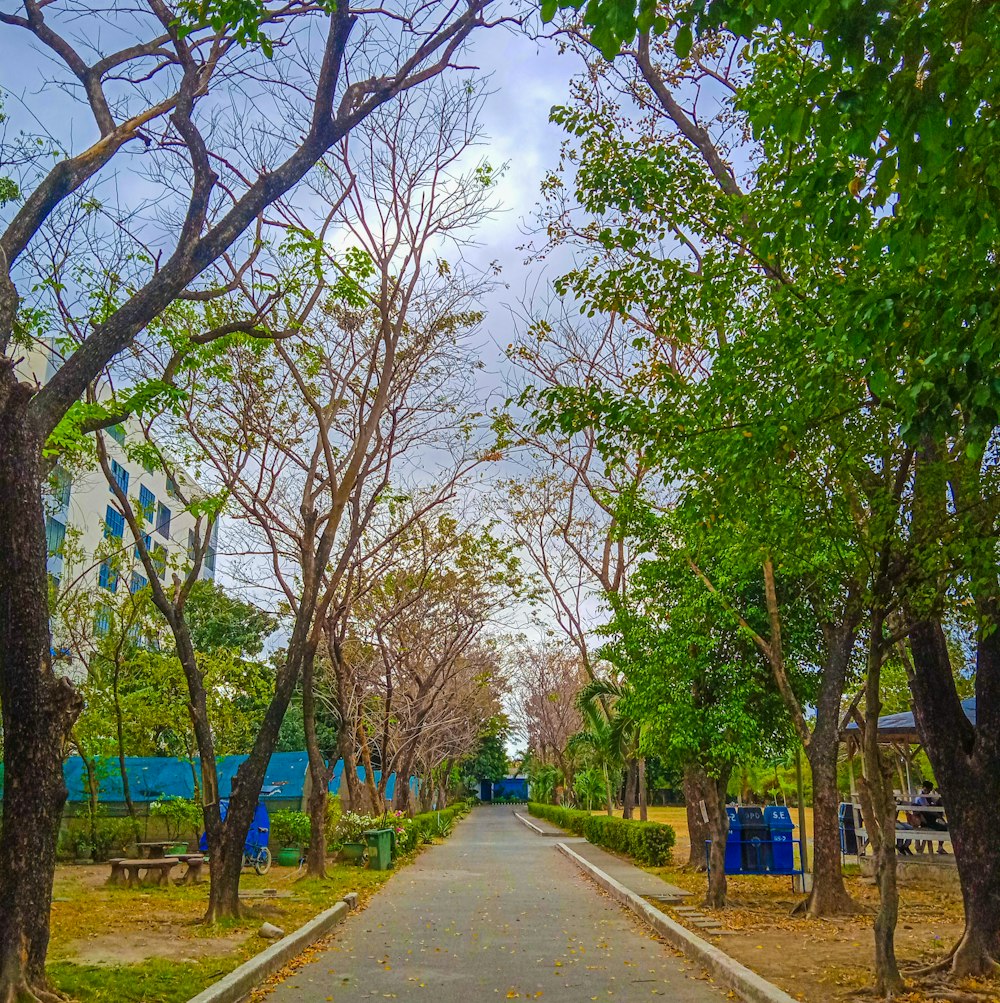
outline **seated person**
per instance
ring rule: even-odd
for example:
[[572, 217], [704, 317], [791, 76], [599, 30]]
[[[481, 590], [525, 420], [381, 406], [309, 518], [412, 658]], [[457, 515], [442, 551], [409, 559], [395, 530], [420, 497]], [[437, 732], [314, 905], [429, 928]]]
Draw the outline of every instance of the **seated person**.
[[[896, 839], [896, 846], [897, 853], [903, 855], [912, 855], [911, 844], [913, 840], [905, 839]], [[906, 815], [906, 821], [900, 821], [897, 812], [896, 823], [896, 829], [912, 829], [915, 827], [910, 822], [908, 812]]]
[[[941, 831], [947, 831], [948, 827], [947, 821], [942, 813], [934, 812], [916, 813], [920, 828]], [[921, 786], [921, 792], [915, 799], [916, 805], [937, 806], [941, 805], [941, 799], [932, 782], [924, 781]], [[946, 854], [943, 841], [939, 841], [937, 854]], [[918, 845], [918, 852], [922, 852], [922, 847]]]

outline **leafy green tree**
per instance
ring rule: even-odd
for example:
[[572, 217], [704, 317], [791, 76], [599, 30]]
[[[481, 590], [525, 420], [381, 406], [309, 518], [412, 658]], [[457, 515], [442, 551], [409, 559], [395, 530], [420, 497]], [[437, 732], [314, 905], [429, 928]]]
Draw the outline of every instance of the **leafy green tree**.
[[476, 754], [461, 766], [466, 775], [495, 783], [508, 776], [510, 767], [506, 749], [507, 737], [507, 729], [505, 724], [498, 730], [482, 736]]
[[[684, 552], [668, 542], [669, 532], [658, 534], [657, 557], [643, 561], [633, 577], [632, 587], [603, 631], [610, 639], [601, 652], [628, 680], [621, 709], [643, 723], [643, 746], [676, 765], [696, 764], [709, 780], [710, 795], [704, 799], [712, 845], [707, 903], [717, 908], [725, 904], [724, 852], [728, 821], [725, 810], [726, 790], [733, 765], [742, 759], [782, 749], [790, 739], [790, 720], [774, 687], [767, 666], [732, 609], [690, 574]], [[754, 618], [759, 621], [767, 617], [758, 594]]]
[[[739, 198], [733, 234], [762, 272], [779, 276], [785, 293], [769, 296], [783, 325], [814, 352], [812, 394], [827, 392], [831, 364], [857, 389], [857, 413], [880, 416], [905, 445], [879, 460], [883, 501], [871, 535], [881, 569], [865, 603], [873, 616], [900, 608], [912, 655], [912, 691], [927, 750], [947, 801], [966, 908], [966, 933], [949, 958], [954, 974], [975, 974], [991, 968], [1000, 952], [996, 903], [1000, 897], [1000, 872], [983, 866], [991, 812], [978, 795], [1000, 779], [1000, 761], [986, 736], [997, 729], [998, 621], [996, 462], [991, 450], [1000, 411], [994, 263], [999, 240], [992, 195], [997, 189], [997, 143], [981, 112], [995, 102], [998, 78], [995, 49], [1000, 23], [994, 8], [961, 3], [905, 6], [884, 2], [840, 8], [823, 2], [796, 6], [781, 0], [745, 3], [720, 1], [674, 5], [660, 29], [681, 60], [697, 60], [722, 25], [753, 76], [735, 100], [760, 151], [758, 182], [781, 172], [781, 183], [756, 184], [751, 198]], [[946, 623], [962, 605], [976, 611], [971, 640], [977, 652], [977, 724], [968, 723], [959, 702], [961, 666], [948, 653]], [[609, 50], [641, 28], [634, 3], [589, 4], [587, 19], [598, 25]], [[772, 354], [786, 371], [793, 364], [785, 354]], [[896, 505], [895, 527], [884, 518]]]
[[200, 580], [193, 585], [187, 603], [186, 614], [195, 651], [206, 654], [224, 650], [247, 657], [256, 657], [260, 654], [268, 637], [277, 628], [277, 618], [232, 594], [228, 593], [211, 580]]
[[[26, 117], [40, 120], [38, 101], [62, 78], [88, 81], [72, 93], [92, 126], [81, 130], [79, 114], [46, 117], [51, 140], [25, 161], [5, 139], [3, 160], [20, 164], [17, 191], [3, 184], [0, 197], [16, 199], [0, 235], [0, 600], [0, 686], [5, 741], [4, 838], [0, 851], [0, 996], [29, 998], [47, 992], [44, 971], [57, 829], [66, 794], [59, 767], [63, 744], [83, 706], [78, 694], [51, 666], [43, 502], [44, 453], [81, 433], [112, 426], [155, 401], [176, 399], [173, 377], [186, 348], [257, 330], [258, 313], [251, 308], [194, 332], [185, 327], [178, 346], [171, 325], [157, 322], [165, 310], [187, 295], [203, 304], [225, 303], [262, 251], [265, 210], [292, 190], [361, 121], [394, 97], [449, 70], [470, 33], [484, 25], [485, 0], [457, 9], [446, 3], [420, 8], [399, 36], [399, 11], [350, 9], [344, 4], [287, 8], [264, 3], [203, 4], [194, 0], [180, 11], [167, 5], [109, 4], [102, 12], [108, 32], [77, 34], [77, 9], [61, 2], [4, 14], [4, 34], [23, 39], [19, 69], [30, 98]], [[146, 182], [107, 206], [95, 198], [95, 191], [141, 138]], [[51, 344], [54, 337], [60, 365], [42, 388], [33, 385], [16, 370], [28, 344]], [[123, 392], [101, 401], [107, 367], [123, 355], [142, 368]], [[262, 98], [242, 108], [230, 100], [252, 78]], [[255, 806], [231, 805], [241, 844]], [[137, 223], [143, 205], [162, 209], [150, 226]], [[97, 289], [77, 280], [81, 267], [99, 273]], [[249, 788], [266, 767], [259, 756], [251, 756]], [[275, 107], [287, 115], [288, 128], [276, 127]], [[276, 69], [258, 71], [270, 52]], [[245, 139], [264, 132], [263, 147]], [[239, 910], [234, 889], [229, 910]]]

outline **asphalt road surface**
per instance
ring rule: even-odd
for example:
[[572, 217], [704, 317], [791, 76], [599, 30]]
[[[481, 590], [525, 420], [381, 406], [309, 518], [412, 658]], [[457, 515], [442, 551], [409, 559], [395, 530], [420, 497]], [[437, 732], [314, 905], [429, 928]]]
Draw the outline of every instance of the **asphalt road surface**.
[[348, 917], [328, 947], [274, 989], [268, 1003], [345, 1003], [384, 999], [428, 1003], [474, 1003], [511, 999], [539, 999], [547, 1003], [577, 1003], [593, 1000], [639, 1001], [662, 996], [676, 1003], [720, 1003], [726, 996], [702, 977], [699, 969], [656, 940], [592, 884], [554, 846], [555, 840], [536, 836], [514, 818], [510, 807], [477, 807], [444, 843], [423, 852], [415, 862], [402, 868], [361, 913]]

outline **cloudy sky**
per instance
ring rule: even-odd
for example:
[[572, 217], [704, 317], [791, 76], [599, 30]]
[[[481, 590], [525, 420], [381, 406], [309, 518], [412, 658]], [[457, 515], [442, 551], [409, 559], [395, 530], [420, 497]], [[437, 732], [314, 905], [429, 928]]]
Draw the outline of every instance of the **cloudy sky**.
[[[480, 229], [475, 243], [463, 252], [473, 267], [485, 269], [495, 261], [502, 267], [500, 283], [485, 304], [487, 317], [478, 334], [478, 346], [485, 368], [479, 379], [486, 395], [499, 402], [504, 370], [503, 349], [513, 337], [512, 315], [527, 298], [547, 299], [547, 286], [559, 273], [559, 262], [549, 262], [546, 270], [524, 264], [525, 252], [518, 247], [528, 241], [542, 177], [557, 164], [562, 131], [547, 120], [552, 106], [567, 100], [570, 77], [581, 69], [576, 55], [560, 55], [552, 41], [531, 38], [528, 32], [502, 27], [480, 32], [461, 61], [488, 78], [489, 95], [482, 113], [484, 143], [475, 156], [486, 156], [494, 166], [507, 165], [497, 190], [500, 211]], [[77, 97], [51, 84], [53, 76], [66, 80], [67, 72], [23, 30], [0, 26], [0, 76], [8, 141], [20, 130], [36, 135], [47, 132], [74, 153], [93, 140], [93, 117]], [[132, 204], [142, 183], [127, 155], [119, 158], [102, 173], [102, 197]], [[85, 20], [76, 20], [67, 34], [111, 48], [104, 34], [94, 34]], [[18, 4], [4, 3], [4, 9], [14, 10]]]

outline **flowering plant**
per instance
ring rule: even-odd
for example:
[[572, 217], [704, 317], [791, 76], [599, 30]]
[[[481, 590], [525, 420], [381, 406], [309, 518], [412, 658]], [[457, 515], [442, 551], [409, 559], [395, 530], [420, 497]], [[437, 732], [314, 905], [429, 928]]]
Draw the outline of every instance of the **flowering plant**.
[[363, 842], [363, 832], [379, 827], [379, 819], [369, 815], [350, 812], [341, 815], [336, 824], [333, 831], [335, 841], [341, 843]]

